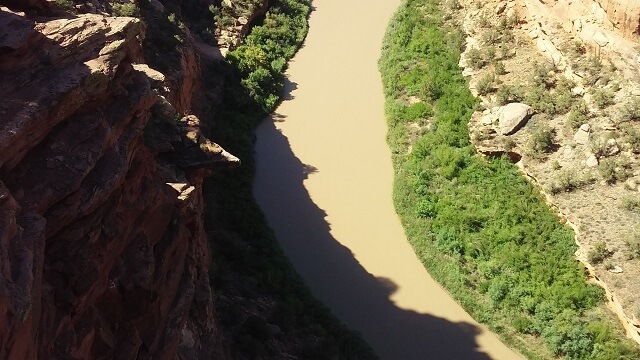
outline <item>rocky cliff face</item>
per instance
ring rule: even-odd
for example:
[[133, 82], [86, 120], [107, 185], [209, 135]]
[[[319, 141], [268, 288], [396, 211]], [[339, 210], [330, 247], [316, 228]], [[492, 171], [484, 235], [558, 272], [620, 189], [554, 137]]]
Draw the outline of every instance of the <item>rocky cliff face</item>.
[[208, 276], [209, 255], [202, 222], [202, 178], [220, 169], [237, 164], [238, 160], [202, 135], [199, 118], [189, 114], [198, 67], [197, 54], [184, 50], [180, 70], [169, 78], [143, 64], [142, 42], [146, 26], [136, 18], [110, 17], [94, 14], [50, 16], [46, 1], [6, 2], [0, 12], [0, 323], [0, 358], [19, 359], [175, 359], [224, 359], [229, 357], [218, 333]]
[[633, 0], [596, 0], [599, 6], [605, 13], [615, 28], [619, 29], [621, 33], [628, 37], [636, 38], [636, 39], [640, 38], [640, 3]]

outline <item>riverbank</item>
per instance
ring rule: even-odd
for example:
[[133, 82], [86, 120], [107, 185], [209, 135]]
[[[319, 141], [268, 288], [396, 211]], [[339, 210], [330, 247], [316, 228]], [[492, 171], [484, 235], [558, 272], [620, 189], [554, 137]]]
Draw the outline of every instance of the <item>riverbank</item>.
[[377, 65], [382, 38], [388, 21], [399, 2], [318, 0], [314, 3], [315, 9], [310, 18], [310, 31], [304, 45], [288, 68], [285, 99], [273, 116], [258, 127], [256, 148], [257, 166], [254, 192], [285, 252], [316, 297], [323, 301], [348, 326], [360, 332], [382, 359], [423, 359], [427, 357], [447, 359], [515, 359], [520, 358], [500, 342], [490, 331], [474, 322], [427, 273], [408, 244], [392, 204], [393, 171], [388, 147], [385, 142], [384, 101]]
[[448, 8], [441, 9], [437, 1], [411, 0], [404, 3], [392, 21], [386, 37], [380, 66], [385, 86], [387, 120], [389, 127], [388, 141], [393, 151], [396, 174], [394, 198], [396, 207], [414, 249], [430, 272], [476, 319], [489, 324], [510, 343], [532, 358], [560, 357], [609, 359], [636, 358], [638, 353], [616, 325], [606, 321], [599, 307], [603, 299], [601, 289], [587, 282], [583, 269], [574, 259], [575, 246], [572, 231], [560, 223], [546, 206], [539, 192], [521, 176], [508, 159], [482, 159], [469, 142], [467, 124], [476, 104], [458, 67], [459, 55], [464, 46], [464, 35], [454, 23], [459, 8], [454, 1], [447, 4]]
[[253, 28], [245, 43], [226, 56], [228, 61], [208, 63], [210, 76], [205, 80], [212, 89], [222, 89], [223, 102], [214, 108], [216, 120], [211, 129], [215, 140], [241, 159], [243, 166], [221, 175], [215, 175], [205, 182], [206, 215], [205, 220], [213, 261], [210, 277], [215, 293], [216, 310], [221, 327], [221, 332], [235, 359], [273, 358], [330, 359], [376, 359], [375, 354], [357, 333], [345, 327], [325, 306], [313, 297], [280, 248], [272, 230], [267, 226], [264, 216], [254, 200], [251, 189], [255, 172], [254, 151], [254, 128], [275, 106], [282, 93], [284, 82], [282, 74], [289, 60], [301, 45], [307, 32], [307, 17], [311, 4], [306, 0], [279, 0], [274, 2], [261, 25]]

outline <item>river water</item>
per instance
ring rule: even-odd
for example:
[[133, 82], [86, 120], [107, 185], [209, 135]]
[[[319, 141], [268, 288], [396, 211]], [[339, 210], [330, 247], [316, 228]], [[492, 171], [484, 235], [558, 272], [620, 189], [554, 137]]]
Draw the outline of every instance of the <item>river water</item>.
[[521, 359], [520, 355], [506, 347], [495, 335], [474, 321], [426, 271], [408, 243], [392, 202], [393, 171], [389, 149], [385, 141], [386, 127], [383, 110], [383, 92], [377, 66], [382, 38], [389, 19], [399, 4], [399, 0], [314, 0], [308, 37], [288, 69], [284, 100], [275, 113], [257, 128], [255, 196], [288, 257], [318, 299], [322, 300], [349, 327], [358, 331], [383, 360], [431, 359]]

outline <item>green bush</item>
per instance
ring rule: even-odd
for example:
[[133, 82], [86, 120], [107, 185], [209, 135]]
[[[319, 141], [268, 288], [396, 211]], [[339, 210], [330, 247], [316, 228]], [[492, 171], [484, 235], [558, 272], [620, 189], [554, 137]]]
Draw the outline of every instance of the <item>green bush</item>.
[[112, 14], [116, 16], [139, 17], [139, 10], [135, 3], [127, 2], [125, 3], [114, 3], [111, 5], [112, 9]]
[[593, 180], [589, 177], [584, 177], [578, 176], [574, 170], [566, 170], [559, 173], [554, 182], [550, 185], [549, 191], [553, 194], [557, 194], [561, 192], [571, 192], [575, 190], [579, 189], [593, 182]]
[[593, 247], [588, 253], [588, 259], [589, 263], [594, 264], [598, 264], [602, 262], [606, 258], [610, 256], [610, 252], [607, 248], [605, 242], [596, 242]]
[[584, 100], [580, 98], [580, 100], [574, 103], [568, 117], [568, 123], [572, 129], [577, 129], [583, 124], [587, 123], [591, 115], [588, 106]]
[[497, 75], [502, 75], [506, 74], [506, 69], [503, 62], [499, 61], [495, 61], [493, 62], [494, 68], [494, 73]]
[[541, 64], [534, 61], [532, 74], [530, 77], [529, 81], [531, 85], [538, 88], [551, 89], [555, 84], [555, 79], [553, 73], [553, 69], [550, 65], [546, 64]]
[[592, 97], [594, 102], [598, 108], [603, 109], [613, 104], [614, 104], [614, 100], [615, 94], [611, 90], [605, 89], [597, 89], [591, 91]]
[[485, 32], [484, 32], [482, 36], [481, 35], [481, 40], [484, 45], [495, 45], [499, 44], [501, 40], [501, 36], [499, 32], [495, 30], [489, 30]]
[[474, 69], [480, 69], [487, 65], [488, 62], [487, 62], [482, 53], [479, 49], [475, 48], [471, 48], [466, 54], [467, 61], [470, 66]]
[[621, 111], [621, 117], [622, 121], [640, 121], [640, 98], [635, 97], [624, 105]]
[[[359, 336], [340, 323], [323, 304], [315, 300], [283, 253], [261, 210], [252, 197], [252, 187], [255, 168], [254, 147], [256, 126], [274, 107], [282, 91], [284, 79], [282, 73], [286, 68], [285, 62], [293, 56], [305, 37], [310, 4], [309, 0], [278, 0], [273, 3], [260, 25], [253, 27], [244, 44], [227, 54], [227, 62], [203, 62], [208, 75], [203, 81], [203, 86], [222, 92], [219, 102], [211, 105], [215, 108], [215, 121], [211, 124], [214, 141], [243, 160], [241, 168], [206, 178], [203, 191], [206, 206], [204, 220], [208, 230], [215, 229], [215, 235], [210, 237], [214, 267], [209, 274], [217, 292], [232, 294], [226, 304], [236, 311], [220, 308], [218, 314], [229, 328], [224, 329], [229, 335], [234, 350], [242, 352], [231, 356], [238, 359], [263, 359], [276, 357], [264, 317], [268, 317], [268, 323], [279, 326], [292, 344], [292, 356], [307, 359], [375, 359], [375, 354]], [[266, 298], [270, 309], [258, 309], [259, 317], [249, 316], [242, 309], [264, 302]], [[186, 4], [203, 3], [194, 1], [179, 1]], [[149, 20], [148, 27], [157, 25]], [[225, 306], [220, 300], [217, 306]]]
[[602, 178], [609, 184], [614, 184], [619, 181], [623, 181], [629, 178], [631, 174], [630, 167], [628, 163], [611, 158], [606, 158], [599, 162], [598, 170]]
[[552, 129], [547, 126], [541, 126], [533, 132], [530, 141], [529, 146], [529, 150], [531, 154], [538, 157], [550, 152], [553, 148], [553, 143], [554, 133]]
[[585, 54], [586, 54], [586, 48], [584, 44], [579, 40], [574, 40], [571, 44], [568, 49], [571, 56], [575, 58], [575, 57], [579, 57]]
[[492, 74], [488, 74], [481, 78], [480, 78], [476, 84], [476, 89], [480, 95], [486, 95], [496, 90], [493, 86], [495, 82], [495, 76]]
[[603, 71], [603, 64], [597, 56], [592, 56], [588, 58], [578, 62], [576, 68], [579, 71], [584, 73], [582, 78], [583, 82], [587, 85], [592, 86], [602, 77]]
[[624, 132], [626, 133], [626, 139], [629, 143], [633, 152], [638, 153], [640, 152], [640, 130], [638, 130], [629, 126], [629, 127], [624, 128]]
[[[633, 259], [640, 258], [640, 226], [636, 226], [632, 232], [625, 237], [624, 241], [627, 248], [627, 259]], [[635, 202], [636, 209], [640, 208], [640, 202]]]
[[55, 0], [55, 5], [64, 10], [70, 10], [74, 9], [74, 2], [71, 0]]
[[514, 86], [503, 84], [498, 87], [496, 94], [496, 100], [499, 105], [504, 105], [511, 102], [516, 102], [522, 100], [518, 93], [516, 88]]
[[591, 152], [599, 159], [605, 157], [607, 154], [607, 144], [605, 140], [601, 138], [597, 138], [590, 146]]
[[628, 211], [638, 213], [640, 214], [640, 200], [636, 197], [628, 196], [624, 196], [622, 199], [622, 208]]

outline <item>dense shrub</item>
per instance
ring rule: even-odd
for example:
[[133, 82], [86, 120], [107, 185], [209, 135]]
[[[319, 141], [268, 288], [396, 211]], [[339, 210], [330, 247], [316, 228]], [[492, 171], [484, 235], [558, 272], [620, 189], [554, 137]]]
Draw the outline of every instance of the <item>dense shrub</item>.
[[610, 251], [607, 248], [605, 242], [596, 242], [593, 247], [588, 253], [588, 261], [592, 264], [598, 264], [602, 262], [606, 258], [610, 255]]
[[624, 196], [622, 199], [622, 208], [626, 210], [631, 212], [635, 212], [640, 214], [640, 199], [636, 197], [628, 196]]
[[631, 150], [636, 153], [640, 152], [640, 130], [638, 130], [629, 126], [629, 127], [624, 128], [624, 132], [626, 133], [626, 139], [629, 143], [631, 147]]
[[499, 61], [495, 61], [493, 62], [494, 68], [494, 73], [497, 75], [502, 75], [506, 74], [506, 69], [503, 62]]
[[553, 194], [557, 194], [561, 192], [570, 192], [581, 188], [593, 182], [593, 179], [589, 175], [583, 176], [578, 175], [575, 170], [566, 170], [559, 173], [554, 182], [550, 185], [549, 191]]
[[61, 9], [69, 11], [69, 10], [73, 10], [74, 6], [74, 2], [71, 0], [55, 0], [55, 4]]
[[613, 158], [608, 158], [601, 160], [598, 166], [598, 170], [602, 178], [609, 184], [614, 184], [619, 181], [624, 181], [630, 176], [630, 172], [629, 165], [623, 162], [617, 160]]
[[139, 17], [139, 10], [135, 3], [127, 2], [123, 3], [115, 3], [111, 4], [113, 15], [118, 16]]
[[[387, 100], [388, 138], [396, 171], [394, 200], [410, 241], [430, 273], [446, 286], [464, 307], [479, 320], [488, 322], [507, 337], [514, 330], [543, 337], [549, 346], [549, 352], [576, 359], [594, 359], [605, 347], [610, 360], [625, 353], [616, 347], [622, 341], [616, 338], [612, 346], [596, 337], [583, 316], [584, 312], [602, 300], [602, 289], [586, 283], [583, 269], [575, 262], [573, 232], [560, 224], [541, 198], [537, 190], [522, 177], [507, 158], [485, 160], [476, 156], [468, 137], [467, 124], [476, 104], [457, 66], [461, 41], [454, 28], [445, 25], [436, 0], [406, 0], [395, 16], [385, 38], [380, 66]], [[407, 136], [403, 111], [391, 111], [409, 90], [432, 77], [441, 79], [442, 88], [438, 96], [432, 97], [433, 113], [431, 129], [414, 142], [411, 152], [407, 153]], [[507, 101], [523, 94], [517, 87], [501, 86], [498, 92]], [[552, 137], [549, 132], [540, 142], [542, 149], [551, 149]], [[427, 64], [417, 72], [406, 75], [419, 64]], [[549, 102], [554, 112], [556, 106], [551, 98]], [[539, 355], [541, 349], [528, 349]], [[515, 343], [522, 344], [519, 339], [509, 338]], [[541, 83], [556, 83], [542, 78]], [[513, 313], [519, 316], [512, 325]], [[632, 346], [624, 348], [635, 354]]]
[[516, 92], [516, 91], [512, 85], [503, 84], [498, 87], [496, 94], [496, 100], [499, 105], [504, 105], [511, 102], [515, 102], [521, 99], [519, 97]]
[[587, 123], [590, 117], [590, 112], [588, 106], [584, 100], [585, 99], [580, 99], [572, 105], [572, 107], [568, 117], [568, 121], [569, 125], [572, 129], [577, 129], [583, 124]]
[[[636, 226], [630, 233], [625, 236], [624, 241], [627, 248], [627, 258], [630, 259], [640, 258], [640, 226]], [[636, 211], [640, 208], [640, 202], [637, 201], [633, 203]]]
[[552, 129], [547, 126], [540, 126], [533, 132], [530, 140], [529, 149], [532, 155], [539, 157], [551, 151], [553, 147], [553, 143], [554, 133]]
[[621, 121], [640, 121], [640, 98], [635, 97], [624, 105], [621, 111]]
[[476, 84], [476, 89], [480, 95], [486, 95], [491, 92], [495, 91], [494, 87], [493, 86], [495, 82], [495, 76], [492, 74], [488, 74], [481, 78], [480, 78]]
[[467, 61], [470, 66], [475, 69], [480, 69], [487, 65], [487, 61], [484, 57], [481, 51], [477, 48], [473, 48], [468, 51], [467, 51], [466, 55]]
[[603, 109], [613, 104], [614, 104], [614, 100], [615, 94], [611, 90], [607, 89], [597, 89], [592, 91], [591, 90], [592, 99], [598, 108]]

